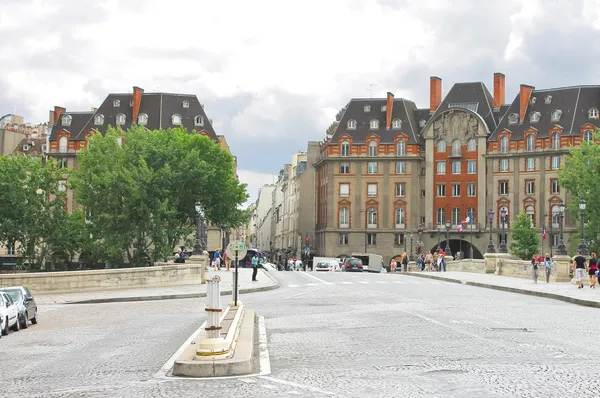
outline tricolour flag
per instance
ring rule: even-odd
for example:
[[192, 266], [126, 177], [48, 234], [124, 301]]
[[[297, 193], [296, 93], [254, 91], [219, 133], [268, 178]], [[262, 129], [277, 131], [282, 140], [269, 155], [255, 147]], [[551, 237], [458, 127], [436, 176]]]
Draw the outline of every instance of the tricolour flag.
[[545, 226], [543, 226], [543, 229], [542, 234], [543, 232], [542, 238], [545, 239], [546, 239], [547, 236]]
[[470, 222], [470, 216], [467, 216], [465, 220], [462, 221], [462, 223], [464, 223], [469, 224]]
[[462, 231], [462, 225], [458, 225], [457, 229], [459, 232]]

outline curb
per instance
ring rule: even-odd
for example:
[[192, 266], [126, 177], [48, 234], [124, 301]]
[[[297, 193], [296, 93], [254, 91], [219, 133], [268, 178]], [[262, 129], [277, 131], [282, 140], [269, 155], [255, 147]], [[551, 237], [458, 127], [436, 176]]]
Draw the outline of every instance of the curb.
[[409, 273], [405, 275], [429, 279], [433, 279], [447, 282], [460, 284], [508, 292], [553, 299], [583, 306], [596, 308], [600, 308], [600, 302], [593, 301], [565, 296], [558, 294], [528, 290], [527, 289], [515, 288], [484, 283], [467, 281], [463, 281], [459, 279], [441, 277], [430, 275], [426, 275], [413, 273]]
[[[67, 301], [63, 304], [91, 304], [110, 303], [129, 302], [152, 301], [162, 300], [179, 299], [199, 298], [208, 296], [206, 292], [202, 293], [189, 293], [181, 294], [161, 295], [149, 296], [127, 297], [117, 297], [101, 299], [78, 300], [76, 301]], [[253, 288], [240, 289], [238, 294], [243, 294], [260, 292], [278, 289], [281, 285], [277, 280], [275, 284], [268, 286]], [[227, 290], [220, 291], [221, 296], [231, 295], [233, 293], [231, 289]]]

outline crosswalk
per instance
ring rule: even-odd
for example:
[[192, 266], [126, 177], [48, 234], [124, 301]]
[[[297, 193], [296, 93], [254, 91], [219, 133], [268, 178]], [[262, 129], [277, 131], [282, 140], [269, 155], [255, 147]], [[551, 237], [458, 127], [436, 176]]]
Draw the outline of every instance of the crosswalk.
[[[417, 285], [421, 284], [428, 285], [438, 285], [442, 283], [434, 280], [427, 280], [419, 281], [407, 280], [403, 281], [399, 280], [389, 281], [376, 281], [360, 280], [358, 281], [340, 281], [328, 282], [329, 285], [341, 285], [345, 286], [350, 285], [370, 285], [368, 284], [377, 285], [381, 284], [400, 285]], [[307, 283], [305, 284], [290, 284], [286, 286], [291, 288], [310, 287], [318, 285], [314, 283]]]

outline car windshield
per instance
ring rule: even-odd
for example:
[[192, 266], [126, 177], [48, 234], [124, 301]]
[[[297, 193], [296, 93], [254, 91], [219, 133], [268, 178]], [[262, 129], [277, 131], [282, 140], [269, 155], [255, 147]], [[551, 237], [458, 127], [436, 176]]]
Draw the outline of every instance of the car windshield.
[[362, 261], [358, 259], [350, 259], [349, 261], [348, 259], [348, 264], [353, 265], [362, 265]]
[[9, 289], [11, 290], [6, 290], [6, 293], [12, 297], [13, 301], [18, 302], [22, 300], [22, 294], [21, 290], [17, 289]]

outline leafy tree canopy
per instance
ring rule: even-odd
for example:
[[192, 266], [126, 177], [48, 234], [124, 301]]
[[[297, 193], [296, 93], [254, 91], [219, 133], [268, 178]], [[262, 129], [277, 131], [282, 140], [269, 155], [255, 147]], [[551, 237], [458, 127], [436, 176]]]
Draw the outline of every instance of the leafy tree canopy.
[[513, 230], [511, 234], [511, 240], [509, 247], [511, 253], [524, 260], [528, 260], [532, 258], [534, 254], [538, 251], [539, 241], [539, 237], [537, 232], [531, 225], [531, 221], [523, 211], [517, 217], [517, 219], [513, 226]]

